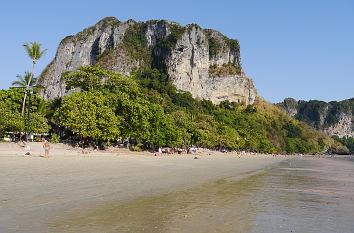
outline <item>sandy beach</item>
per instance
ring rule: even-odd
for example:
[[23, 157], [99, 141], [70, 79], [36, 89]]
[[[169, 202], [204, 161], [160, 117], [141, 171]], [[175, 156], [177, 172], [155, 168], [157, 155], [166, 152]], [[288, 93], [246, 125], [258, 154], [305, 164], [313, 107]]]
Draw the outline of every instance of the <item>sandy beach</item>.
[[[270, 156], [250, 155], [239, 158], [234, 154], [230, 153], [226, 154], [218, 153], [212, 156], [208, 153], [193, 155], [168, 155], [156, 156], [147, 152], [135, 153], [122, 149], [111, 153], [101, 152], [95, 152], [85, 155], [62, 144], [52, 144], [51, 158], [47, 159], [42, 157], [44, 153], [41, 143], [31, 143], [31, 156], [23, 156], [26, 151], [18, 145], [13, 143], [0, 143], [0, 150], [0, 232], [48, 232], [52, 223], [77, 212], [88, 212], [113, 202], [125, 202], [144, 197], [152, 197], [157, 195], [169, 193], [194, 187], [223, 178], [232, 177], [236, 179], [242, 179], [250, 174], [256, 173], [267, 167], [277, 164], [285, 159], [282, 155], [275, 158]], [[195, 155], [199, 159], [194, 159]]]

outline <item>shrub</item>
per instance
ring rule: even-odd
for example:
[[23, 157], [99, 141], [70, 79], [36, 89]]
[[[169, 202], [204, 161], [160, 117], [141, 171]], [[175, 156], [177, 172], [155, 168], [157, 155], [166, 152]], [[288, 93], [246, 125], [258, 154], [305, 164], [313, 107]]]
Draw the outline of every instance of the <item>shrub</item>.
[[53, 134], [52, 137], [52, 143], [59, 143], [59, 136], [57, 134]]
[[137, 144], [132, 146], [131, 149], [132, 151], [136, 151], [140, 152], [142, 149], [141, 150], [142, 144], [140, 142], [138, 143]]

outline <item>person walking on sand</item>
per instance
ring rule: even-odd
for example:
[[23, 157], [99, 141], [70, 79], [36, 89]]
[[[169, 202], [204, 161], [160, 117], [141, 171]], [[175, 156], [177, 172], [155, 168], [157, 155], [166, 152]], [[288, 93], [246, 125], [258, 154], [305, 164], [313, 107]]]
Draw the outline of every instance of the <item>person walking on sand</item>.
[[45, 142], [43, 146], [43, 147], [45, 151], [45, 158], [49, 158], [50, 143], [46, 140], [45, 141]]

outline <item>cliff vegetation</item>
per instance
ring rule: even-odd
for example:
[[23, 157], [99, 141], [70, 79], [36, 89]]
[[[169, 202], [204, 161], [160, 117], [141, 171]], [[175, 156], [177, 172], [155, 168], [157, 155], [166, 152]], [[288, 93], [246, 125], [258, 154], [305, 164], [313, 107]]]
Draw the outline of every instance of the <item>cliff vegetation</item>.
[[323, 101], [316, 100], [304, 101], [303, 100], [297, 101], [290, 98], [286, 98], [283, 103], [278, 103], [277, 106], [281, 109], [288, 112], [292, 111], [295, 118], [308, 124], [318, 129], [324, 129], [334, 125], [339, 122], [339, 117], [342, 113], [347, 114], [354, 115], [354, 98], [338, 102], [336, 101], [332, 101], [328, 103]]
[[[181, 145], [190, 146], [194, 145], [219, 150], [244, 150], [265, 153], [310, 153], [321, 152], [327, 149], [334, 151], [342, 147], [332, 139], [314, 132], [311, 128], [287, 115], [274, 106], [258, 97], [253, 105], [224, 101], [217, 105], [208, 100], [193, 98], [189, 92], [178, 91], [166, 74], [157, 69], [145, 68], [136, 70], [132, 73], [131, 77], [111, 71], [105, 70], [98, 66], [81, 67], [76, 71], [66, 73], [63, 77], [68, 89], [80, 88], [83, 92], [75, 92], [61, 99], [56, 99], [50, 102], [46, 102], [36, 95], [32, 96], [33, 100], [32, 117], [37, 121], [52, 125], [51, 134], [61, 135], [61, 139], [76, 137], [82, 137], [90, 141], [114, 141], [120, 138], [128, 138], [135, 143], [134, 150], [147, 149], [152, 145], [176, 147]], [[13, 113], [14, 124], [1, 122], [0, 130], [4, 133], [14, 130], [19, 133], [24, 124], [19, 115], [23, 93], [20, 89], [10, 89], [0, 91], [1, 104], [0, 111], [4, 114]], [[32, 128], [32, 132], [43, 132], [43, 128]], [[44, 132], [48, 132], [49, 128], [44, 128]]]
[[[339, 146], [332, 140], [323, 135], [319, 135], [303, 124], [293, 119], [270, 104], [259, 98], [254, 105], [244, 105], [233, 102], [225, 101], [218, 105], [214, 105], [211, 101], [192, 98], [190, 93], [177, 91], [167, 75], [156, 69], [147, 68], [136, 70], [133, 74], [134, 79], [109, 71], [103, 70], [99, 67], [81, 67], [79, 71], [70, 73], [64, 77], [68, 88], [79, 87], [87, 92], [81, 94], [77, 93], [64, 98], [63, 103], [71, 106], [76, 101], [81, 104], [88, 100], [92, 105], [94, 96], [98, 96], [102, 100], [100, 109], [112, 109], [110, 120], [106, 123], [110, 126], [107, 130], [113, 127], [115, 121], [118, 126], [118, 131], [112, 128], [112, 132], [117, 132], [106, 138], [128, 137], [135, 140], [143, 147], [147, 142], [162, 146], [195, 145], [214, 149], [243, 150], [255, 151], [265, 153], [309, 153], [320, 152], [329, 147], [335, 148]], [[54, 120], [57, 124], [65, 126], [77, 133], [82, 132], [70, 125], [73, 121], [61, 106], [57, 111]], [[88, 118], [77, 116], [78, 119]], [[91, 97], [85, 97], [90, 93]]]
[[[152, 20], [145, 22], [136, 22], [132, 20], [125, 22], [109, 17], [73, 36], [65, 38], [60, 44], [55, 58], [41, 74], [40, 83], [43, 87], [41, 95], [48, 101], [48, 106], [55, 106], [49, 115], [45, 115], [53, 127], [53, 132], [64, 137], [82, 137], [92, 141], [115, 140], [119, 138], [135, 140], [137, 147], [146, 148], [152, 144], [163, 146], [196, 145], [216, 149], [245, 150], [269, 153], [275, 152], [284, 153], [312, 153], [324, 151], [330, 148], [340, 147], [338, 143], [324, 135], [318, 134], [306, 125], [290, 117], [272, 105], [259, 98], [251, 80], [243, 73], [241, 65], [240, 46], [237, 40], [230, 39], [215, 30], [203, 29], [194, 23], [184, 27], [178, 24], [164, 20]], [[77, 89], [83, 92], [76, 93]]]
[[354, 132], [353, 128], [354, 122], [354, 98], [349, 99], [341, 101], [336, 101], [326, 102], [317, 100], [303, 101], [304, 100], [297, 101], [290, 98], [286, 98], [282, 103], [278, 103], [277, 106], [288, 114], [316, 129], [326, 133], [328, 136], [332, 136], [337, 141], [348, 147], [352, 152], [352, 138], [354, 138]]

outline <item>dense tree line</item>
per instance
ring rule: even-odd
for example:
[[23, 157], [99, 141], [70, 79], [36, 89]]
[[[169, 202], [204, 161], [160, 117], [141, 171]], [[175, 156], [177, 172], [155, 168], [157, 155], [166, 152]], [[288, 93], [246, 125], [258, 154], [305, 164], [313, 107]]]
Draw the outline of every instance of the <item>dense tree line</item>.
[[142, 91], [142, 87], [133, 79], [127, 76], [110, 71], [106, 71], [97, 66], [92, 67], [80, 67], [78, 71], [67, 74], [63, 77], [67, 85], [67, 89], [76, 88], [80, 88], [82, 92], [76, 92], [64, 98], [61, 105], [54, 114], [53, 119], [54, 123], [65, 127], [77, 135], [92, 140], [114, 140], [121, 138], [134, 140], [143, 145], [150, 143], [160, 146], [176, 146], [181, 144], [181, 137], [173, 118], [170, 114], [166, 114], [161, 106], [149, 101]]
[[[80, 88], [81, 92], [75, 92], [63, 98], [45, 102], [36, 94], [32, 96], [31, 132], [43, 132], [49, 130], [49, 122], [53, 132], [59, 129], [66, 131], [66, 136], [74, 136], [91, 141], [102, 141], [122, 139], [127, 139], [137, 142], [137, 147], [166, 146], [175, 147], [183, 145], [195, 145], [214, 149], [247, 150], [267, 153], [304, 153], [319, 152], [333, 144], [328, 138], [319, 135], [303, 124], [291, 118], [272, 105], [267, 103], [261, 99], [257, 99], [254, 105], [245, 105], [227, 101], [222, 102], [217, 106], [210, 101], [192, 98], [190, 93], [176, 90], [166, 74], [156, 69], [146, 68], [135, 71], [129, 76], [105, 70], [98, 66], [79, 67], [77, 71], [62, 74], [67, 89]], [[12, 88], [0, 91], [0, 112], [12, 121], [0, 121], [0, 132], [11, 131], [22, 132], [26, 124], [20, 114], [23, 88]]]

